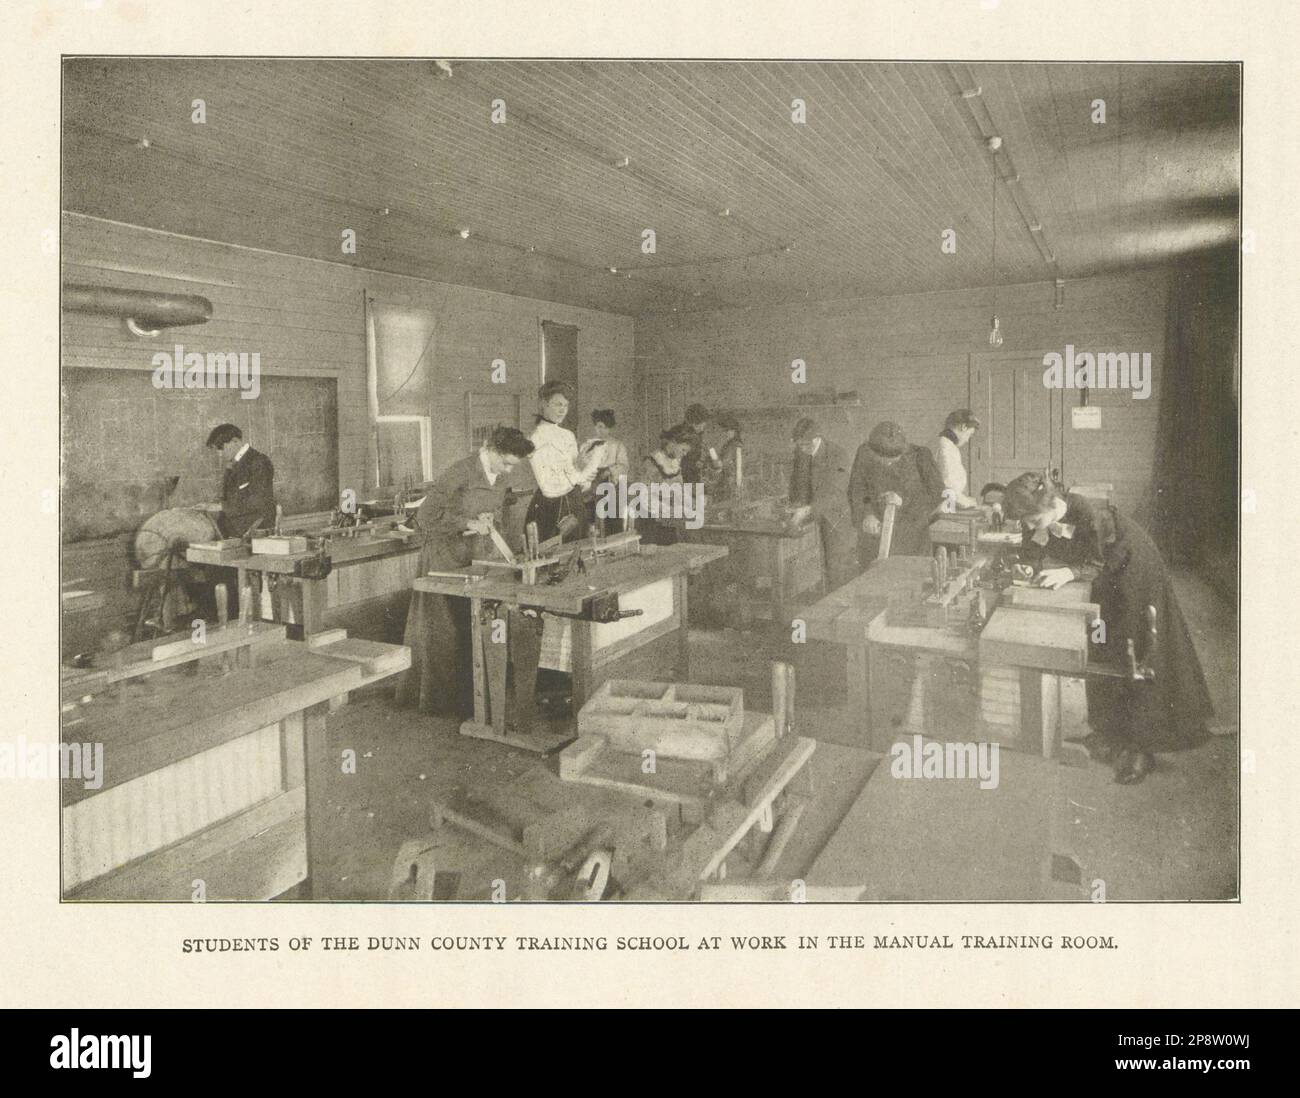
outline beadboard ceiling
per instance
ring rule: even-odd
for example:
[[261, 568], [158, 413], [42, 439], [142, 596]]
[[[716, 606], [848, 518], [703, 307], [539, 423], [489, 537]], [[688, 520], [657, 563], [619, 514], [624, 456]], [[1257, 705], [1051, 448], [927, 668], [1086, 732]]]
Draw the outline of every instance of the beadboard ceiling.
[[[989, 285], [992, 281], [994, 162], [980, 137], [994, 126], [1020, 182], [997, 186], [997, 283], [1011, 284], [1147, 266], [1235, 238], [1239, 203], [1239, 69], [1233, 65], [501, 61], [423, 60], [150, 59], [78, 58], [65, 61], [63, 195], [66, 210], [177, 233], [628, 314], [878, 295]], [[345, 228], [356, 232], [355, 256], [340, 248]], [[791, 121], [794, 99], [805, 102], [806, 124]], [[654, 229], [656, 252], [642, 252], [643, 230]], [[947, 229], [956, 230], [955, 255], [940, 248]], [[191, 121], [195, 99], [204, 100], [206, 123]], [[1094, 100], [1105, 100], [1106, 122], [1094, 122]], [[1026, 223], [1026, 207], [1041, 225], [1037, 242]], [[491, 121], [495, 100], [504, 102], [505, 123]]]

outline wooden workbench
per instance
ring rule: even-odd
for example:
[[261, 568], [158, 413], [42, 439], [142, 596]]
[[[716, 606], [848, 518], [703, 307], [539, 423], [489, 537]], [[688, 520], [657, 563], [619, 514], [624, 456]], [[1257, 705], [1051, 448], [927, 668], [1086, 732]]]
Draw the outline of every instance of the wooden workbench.
[[824, 581], [823, 555], [818, 524], [813, 522], [793, 527], [772, 518], [751, 518], [725, 522], [707, 522], [697, 530], [687, 530], [684, 535], [688, 541], [723, 544], [731, 551], [728, 565], [712, 578], [714, 582], [732, 584], [748, 594], [761, 608], [761, 615], [779, 623], [790, 623], [795, 608], [804, 597], [820, 590]]
[[396, 535], [382, 536], [334, 537], [327, 548], [333, 565], [329, 575], [317, 580], [294, 575], [303, 560], [315, 554], [304, 553], [283, 555], [219, 552], [192, 546], [185, 551], [188, 562], [237, 569], [240, 590], [251, 581], [255, 595], [254, 618], [261, 617], [261, 600], [256, 596], [264, 581], [272, 587], [270, 620], [288, 625], [294, 638], [310, 636], [331, 628], [345, 627], [355, 634], [374, 634], [378, 630], [361, 625], [368, 606], [405, 595], [418, 572], [419, 547]]
[[[527, 585], [510, 576], [493, 574], [475, 578], [456, 579], [443, 576], [418, 576], [412, 584], [416, 591], [468, 599], [473, 630], [474, 718], [462, 724], [461, 733], [520, 746], [528, 746], [506, 728], [506, 705], [493, 701], [482, 656], [481, 632], [484, 607], [507, 612], [525, 609], [564, 614], [580, 614], [594, 594], [617, 594], [623, 609], [646, 608], [646, 614], [607, 624], [571, 619], [572, 711], [576, 714], [597, 685], [597, 675], [621, 657], [676, 630], [678, 637], [672, 677], [679, 681], [689, 681], [687, 574], [728, 555], [727, 547], [701, 544], [680, 544], [668, 546], [642, 546], [639, 554], [601, 562], [584, 573], [573, 571], [561, 583]], [[534, 750], [551, 750], [566, 740], [535, 745]]]
[[[844, 645], [849, 715], [861, 737], [861, 745], [886, 753], [900, 737], [920, 734], [945, 741], [996, 742], [1052, 757], [1060, 747], [1060, 674], [1029, 659], [1022, 664], [991, 665], [980, 660], [979, 638], [960, 623], [946, 628], [890, 625], [886, 613], [892, 597], [915, 595], [930, 577], [930, 557], [891, 557], [878, 562], [855, 579], [803, 611], [809, 638]], [[1087, 602], [1087, 584], [1073, 583], [1057, 593], [1062, 602]], [[1077, 628], [1082, 639], [1086, 627], [1080, 617]]]
[[256, 653], [249, 666], [223, 671], [225, 650], [172, 667], [163, 659], [151, 674], [118, 664], [112, 672], [79, 672], [70, 692], [97, 691], [67, 707], [61, 735], [63, 744], [102, 744], [102, 771], [94, 789], [80, 776], [61, 780], [63, 893], [66, 899], [125, 901], [266, 900], [310, 879], [325, 819], [325, 774], [338, 763], [328, 752], [324, 726], [331, 701], [410, 665], [408, 648], [347, 640], [315, 649], [264, 633], [255, 636]]

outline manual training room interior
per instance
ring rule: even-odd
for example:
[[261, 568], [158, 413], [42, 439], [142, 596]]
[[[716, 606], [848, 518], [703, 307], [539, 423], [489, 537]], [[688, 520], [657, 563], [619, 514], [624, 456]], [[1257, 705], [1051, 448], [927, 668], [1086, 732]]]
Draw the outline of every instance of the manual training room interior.
[[1240, 69], [1232, 65], [84, 58], [66, 59], [63, 91], [61, 437], [63, 759], [63, 892], [77, 900], [513, 900], [1216, 901], [1237, 897], [1238, 782], [1237, 613], [1238, 312]]

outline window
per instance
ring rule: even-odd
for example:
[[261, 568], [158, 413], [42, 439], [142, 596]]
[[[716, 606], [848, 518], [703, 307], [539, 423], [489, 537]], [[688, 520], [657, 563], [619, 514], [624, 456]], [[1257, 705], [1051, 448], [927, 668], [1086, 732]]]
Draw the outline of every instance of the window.
[[376, 485], [392, 489], [432, 480], [432, 385], [436, 322], [432, 309], [407, 303], [381, 301], [368, 294], [366, 300], [368, 384]]

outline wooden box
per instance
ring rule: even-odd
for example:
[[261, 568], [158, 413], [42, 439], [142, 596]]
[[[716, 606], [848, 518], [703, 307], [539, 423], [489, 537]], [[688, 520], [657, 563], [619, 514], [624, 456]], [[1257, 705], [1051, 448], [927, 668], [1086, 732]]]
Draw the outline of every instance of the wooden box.
[[599, 735], [621, 750], [640, 751], [649, 748], [667, 757], [715, 760], [725, 759], [740, 735], [744, 718], [743, 692], [737, 688], [688, 684], [676, 684], [610, 679], [583, 706], [578, 715], [578, 735]]
[[268, 536], [266, 537], [254, 537], [251, 542], [251, 552], [256, 555], [288, 555], [307, 552], [308, 544], [306, 537], [300, 536]]

